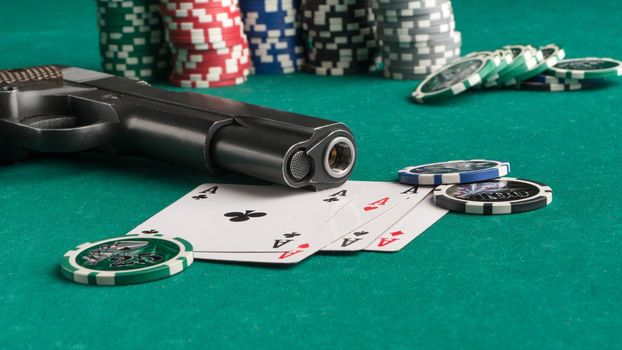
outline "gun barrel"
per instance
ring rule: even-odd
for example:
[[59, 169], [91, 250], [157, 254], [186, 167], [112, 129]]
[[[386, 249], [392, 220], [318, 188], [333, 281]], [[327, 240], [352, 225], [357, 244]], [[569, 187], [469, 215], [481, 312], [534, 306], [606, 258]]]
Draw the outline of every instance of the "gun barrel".
[[140, 156], [202, 170], [215, 174], [235, 172], [296, 188], [307, 187], [318, 189], [337, 186], [346, 181], [352, 172], [356, 157], [356, 146], [351, 131], [341, 123], [268, 108], [212, 96], [187, 92], [174, 92], [151, 87], [140, 82], [73, 67], [61, 68], [63, 83], [58, 85], [58, 76], [53, 74], [54, 82], [47, 85], [40, 79], [30, 84], [26, 81], [0, 89], [0, 143], [7, 143], [16, 148], [45, 152], [71, 152], [101, 147], [116, 150], [120, 153]]

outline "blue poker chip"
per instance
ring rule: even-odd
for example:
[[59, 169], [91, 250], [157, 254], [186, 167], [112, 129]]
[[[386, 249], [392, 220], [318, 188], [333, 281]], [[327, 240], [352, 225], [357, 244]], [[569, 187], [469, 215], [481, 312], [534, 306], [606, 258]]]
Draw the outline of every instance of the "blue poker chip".
[[399, 182], [407, 184], [418, 185], [432, 185], [469, 183], [488, 180], [501, 177], [510, 173], [510, 166], [509, 162], [505, 162], [490, 160], [458, 160], [407, 167], [398, 172]]

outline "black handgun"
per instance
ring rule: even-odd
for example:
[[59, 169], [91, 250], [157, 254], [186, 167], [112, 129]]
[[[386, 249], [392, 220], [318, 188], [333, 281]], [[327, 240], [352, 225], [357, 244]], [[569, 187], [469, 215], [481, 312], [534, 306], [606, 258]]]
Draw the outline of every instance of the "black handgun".
[[0, 160], [6, 162], [21, 161], [39, 152], [52, 153], [102, 150], [116, 154], [140, 156], [201, 170], [217, 175], [229, 172], [239, 173], [296, 188], [307, 187], [321, 189], [340, 185], [351, 175], [356, 158], [356, 145], [352, 133], [344, 124], [207, 95], [184, 92], [174, 92], [152, 87], [146, 83], [79, 68], [58, 66], [42, 66], [29, 68], [0, 71]]

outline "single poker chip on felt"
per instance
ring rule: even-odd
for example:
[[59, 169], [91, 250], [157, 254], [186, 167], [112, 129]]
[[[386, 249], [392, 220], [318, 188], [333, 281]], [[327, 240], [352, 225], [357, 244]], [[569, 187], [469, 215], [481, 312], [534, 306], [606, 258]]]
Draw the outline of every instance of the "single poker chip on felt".
[[92, 243], [85, 243], [65, 253], [61, 262], [61, 269], [63, 276], [77, 283], [95, 285], [123, 285], [150, 282], [174, 275], [186, 269], [193, 261], [193, 249], [191, 244], [184, 239], [167, 237], [159, 234], [134, 234], [111, 238]]
[[492, 57], [484, 56], [474, 56], [464, 58], [454, 62], [442, 68], [429, 76], [417, 86], [416, 90], [412, 94], [414, 101], [420, 103], [424, 103], [444, 99], [458, 95], [471, 88], [480, 84], [484, 78], [490, 74], [496, 67]]
[[543, 208], [552, 202], [553, 190], [548, 186], [534, 181], [514, 178], [501, 178], [480, 182], [465, 184], [442, 185], [433, 190], [434, 201], [439, 206], [452, 211], [464, 213], [486, 215], [519, 213]]
[[510, 171], [510, 163], [491, 160], [478, 160], [457, 160], [406, 167], [398, 172], [399, 181], [406, 184], [423, 185], [457, 184], [481, 181], [497, 178], [507, 175]]
[[622, 61], [610, 58], [593, 58], [579, 58], [562, 60], [558, 63], [549, 69], [549, 72], [560, 78], [581, 79], [593, 79], [608, 78], [622, 76]]

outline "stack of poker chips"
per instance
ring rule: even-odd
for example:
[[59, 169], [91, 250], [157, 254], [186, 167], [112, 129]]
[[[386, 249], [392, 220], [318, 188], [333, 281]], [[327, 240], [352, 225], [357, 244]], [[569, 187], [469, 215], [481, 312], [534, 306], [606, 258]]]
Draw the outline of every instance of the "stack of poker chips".
[[165, 33], [173, 55], [173, 71], [169, 78], [171, 84], [188, 88], [203, 88], [227, 86], [240, 84], [246, 81], [250, 72], [251, 64], [248, 43], [243, 30], [241, 15], [237, 0], [161, 0], [161, 7], [162, 17], [165, 23]]
[[377, 52], [377, 44], [374, 31], [374, 18], [368, 0], [302, 0], [301, 7], [303, 33], [305, 37], [306, 51], [306, 61], [302, 71], [320, 75], [340, 75], [362, 73], [373, 70], [378, 57]]
[[170, 72], [169, 55], [163, 33], [158, 0], [97, 0], [97, 10], [100, 35], [100, 50], [103, 71], [112, 74], [129, 78], [150, 81], [164, 79]]
[[239, 0], [243, 18], [245, 32], [248, 38], [250, 47], [254, 74], [279, 74], [290, 73], [298, 70], [304, 61], [304, 48], [301, 44], [300, 35], [300, 23], [298, 19], [298, 11], [301, 0]]
[[443, 66], [454, 61], [460, 57], [461, 43], [461, 33], [456, 31], [452, 6], [450, 0], [372, 0], [372, 6], [374, 10], [377, 23], [377, 35], [382, 47], [384, 68], [383, 73], [384, 77], [392, 79], [408, 80], [412, 79], [419, 80], [423, 79]]

